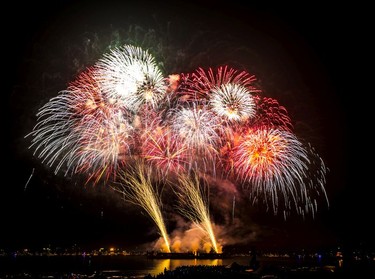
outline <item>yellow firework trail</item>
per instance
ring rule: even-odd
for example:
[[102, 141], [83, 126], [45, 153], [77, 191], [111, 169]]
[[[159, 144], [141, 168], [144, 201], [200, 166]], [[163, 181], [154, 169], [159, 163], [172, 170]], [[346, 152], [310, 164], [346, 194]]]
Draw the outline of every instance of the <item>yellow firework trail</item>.
[[206, 200], [204, 197], [204, 192], [200, 186], [200, 179], [198, 174], [196, 174], [192, 177], [185, 175], [180, 175], [178, 179], [179, 181], [179, 191], [176, 193], [178, 197], [180, 207], [177, 208], [181, 213], [191, 221], [208, 236], [211, 242], [212, 247], [217, 254], [219, 251], [218, 245], [213, 230], [210, 218], [208, 203], [208, 197]]
[[161, 201], [159, 193], [152, 183], [152, 172], [150, 167], [146, 167], [142, 162], [137, 162], [134, 167], [134, 168], [127, 170], [120, 174], [120, 179], [121, 183], [112, 187], [115, 191], [119, 192], [123, 195], [123, 199], [126, 201], [142, 207], [149, 215], [158, 227], [160, 235], [164, 238], [166, 252], [171, 252], [167, 232], [161, 211]]

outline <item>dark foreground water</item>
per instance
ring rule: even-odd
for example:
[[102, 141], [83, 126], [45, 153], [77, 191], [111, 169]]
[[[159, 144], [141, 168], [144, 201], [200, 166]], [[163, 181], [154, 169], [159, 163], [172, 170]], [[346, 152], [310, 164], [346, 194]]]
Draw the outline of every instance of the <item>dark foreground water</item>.
[[0, 257], [0, 278], [119, 278], [157, 278], [161, 279], [166, 278], [256, 278], [265, 279], [274, 278], [295, 279], [300, 278], [321, 279], [356, 278], [375, 279], [375, 271], [374, 262], [354, 262], [341, 268], [335, 261], [311, 260], [305, 260], [277, 257], [273, 258], [265, 257], [258, 257], [258, 266], [251, 271], [249, 256], [239, 256], [223, 259], [149, 259], [145, 256], [120, 256], [34, 256]]

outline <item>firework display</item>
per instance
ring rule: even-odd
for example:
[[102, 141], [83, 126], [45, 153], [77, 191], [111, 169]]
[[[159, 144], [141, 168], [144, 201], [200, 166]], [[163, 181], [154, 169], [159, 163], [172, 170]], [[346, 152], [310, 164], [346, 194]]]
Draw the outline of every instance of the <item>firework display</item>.
[[[314, 149], [296, 136], [287, 110], [274, 99], [262, 95], [262, 91], [256, 84], [256, 77], [245, 71], [240, 71], [228, 66], [207, 69], [199, 68], [191, 73], [163, 73], [156, 60], [149, 51], [132, 45], [124, 45], [107, 53], [94, 65], [83, 72], [63, 90], [39, 109], [36, 125], [27, 136], [32, 138], [30, 147], [38, 158], [56, 173], [85, 176], [87, 181], [95, 184], [104, 182], [123, 195], [124, 200], [141, 206], [155, 222], [165, 243], [166, 251], [171, 250], [161, 210], [161, 200], [150, 177], [152, 168], [160, 184], [175, 179], [179, 188], [175, 193], [180, 203], [180, 213], [206, 233], [215, 252], [219, 251], [208, 210], [208, 201], [203, 198], [199, 186], [199, 178], [207, 174], [211, 177], [230, 180], [253, 202], [264, 202], [274, 213], [295, 211], [302, 215], [317, 212], [317, 197], [324, 196], [328, 202], [325, 190], [326, 166]], [[192, 173], [196, 177], [190, 180]]]

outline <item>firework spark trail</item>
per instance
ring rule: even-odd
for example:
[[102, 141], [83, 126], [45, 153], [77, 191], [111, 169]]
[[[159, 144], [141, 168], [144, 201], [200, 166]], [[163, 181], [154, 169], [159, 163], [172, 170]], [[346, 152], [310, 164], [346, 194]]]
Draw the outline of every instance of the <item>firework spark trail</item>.
[[182, 215], [186, 217], [192, 222], [201, 230], [207, 235], [210, 240], [212, 248], [218, 254], [220, 251], [212, 226], [210, 218], [208, 203], [208, 196], [206, 201], [205, 198], [204, 192], [201, 188], [199, 175], [195, 174], [193, 178], [192, 178], [185, 174], [183, 174], [178, 177], [179, 184], [179, 188], [175, 191], [178, 198], [179, 205], [177, 209]]
[[152, 172], [150, 167], [144, 165], [144, 162], [136, 161], [134, 168], [129, 168], [118, 176], [120, 176], [120, 183], [113, 186], [111, 186], [114, 190], [122, 194], [124, 200], [141, 207], [146, 211], [158, 227], [160, 235], [164, 239], [166, 252], [170, 252], [170, 245], [163, 217], [160, 209], [162, 204], [159, 193], [152, 183]]
[[329, 200], [325, 189], [326, 179], [327, 172], [329, 171], [321, 157], [319, 155], [311, 145], [310, 143], [305, 144], [309, 160], [307, 174], [304, 178], [306, 183], [308, 196], [306, 198], [306, 202], [300, 206], [305, 209], [299, 211], [302, 213], [307, 212], [312, 212], [314, 218], [314, 213], [318, 211], [317, 204], [317, 199], [322, 195], [323, 195], [328, 207], [329, 205]]
[[[286, 131], [266, 128], [258, 129], [249, 129], [247, 133], [243, 135], [238, 144], [234, 149], [232, 154], [234, 163], [234, 170], [239, 176], [242, 181], [249, 187], [250, 195], [254, 200], [264, 196], [263, 202], [267, 204], [270, 199], [275, 215], [278, 210], [278, 206], [283, 202], [287, 211], [292, 206], [290, 200], [301, 215], [310, 210], [315, 211], [314, 206], [299, 207], [300, 202], [310, 206], [309, 191], [309, 186], [306, 181], [309, 179], [308, 171], [310, 163], [308, 152], [301, 142], [295, 135]], [[322, 164], [323, 172], [325, 168]]]
[[26, 183], [25, 182], [24, 191], [26, 191], [28, 185], [34, 173], [35, 168], [33, 168], [31, 173]]

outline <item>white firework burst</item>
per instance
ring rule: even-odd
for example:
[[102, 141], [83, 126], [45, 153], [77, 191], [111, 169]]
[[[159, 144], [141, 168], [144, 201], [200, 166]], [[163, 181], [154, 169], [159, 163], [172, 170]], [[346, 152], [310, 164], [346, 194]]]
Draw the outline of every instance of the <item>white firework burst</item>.
[[195, 104], [190, 107], [177, 109], [174, 114], [170, 126], [177, 141], [181, 142], [182, 146], [186, 149], [189, 165], [185, 167], [188, 169], [195, 168], [201, 168], [207, 171], [210, 169], [214, 174], [216, 172], [215, 165], [219, 160], [219, 151], [222, 141], [223, 125], [221, 125], [220, 120], [213, 112], [204, 107], [200, 107]]
[[211, 94], [210, 98], [209, 103], [213, 111], [215, 112], [226, 121], [233, 122], [243, 122], [255, 115], [255, 103], [250, 91], [245, 87], [239, 84], [228, 83], [220, 86], [215, 87], [211, 89]]
[[220, 134], [222, 127], [218, 118], [212, 111], [208, 110], [204, 107], [201, 107], [194, 105], [188, 108], [183, 108], [176, 110], [171, 127], [179, 139], [183, 142], [191, 149], [205, 149], [216, 148], [221, 141]]
[[122, 47], [114, 49], [107, 53], [96, 64], [97, 69], [95, 73], [95, 77], [101, 87], [103, 93], [108, 99], [112, 99], [120, 102], [127, 109], [137, 112], [141, 105], [148, 104], [155, 108], [159, 105], [161, 99], [163, 99], [166, 92], [166, 81], [160, 69], [157, 65], [153, 56], [148, 51], [136, 46], [126, 45]]

